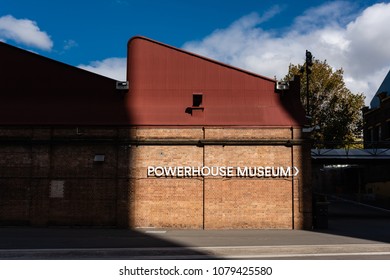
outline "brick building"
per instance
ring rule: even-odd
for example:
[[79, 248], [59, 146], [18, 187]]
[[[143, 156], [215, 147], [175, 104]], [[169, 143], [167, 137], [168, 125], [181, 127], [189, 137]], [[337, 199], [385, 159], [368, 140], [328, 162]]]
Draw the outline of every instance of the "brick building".
[[364, 143], [365, 149], [374, 151], [378, 154], [377, 159], [383, 159], [381, 160], [373, 160], [365, 166], [365, 190], [366, 192], [374, 195], [377, 203], [381, 206], [390, 209], [390, 181], [388, 151], [390, 147], [390, 71], [389, 71], [370, 103], [370, 107], [365, 107], [363, 111], [364, 129], [363, 127]]
[[275, 80], [236, 68], [142, 37], [134, 37], [128, 43], [128, 74], [129, 90], [117, 89], [116, 81], [0, 43], [0, 101], [0, 224], [117, 226], [133, 227], [204, 228], [311, 228], [310, 146], [302, 133], [305, 117], [299, 98], [299, 80], [291, 81], [288, 88], [277, 89]]
[[374, 146], [376, 148], [390, 148], [390, 70], [374, 96], [370, 103], [370, 107], [366, 107], [363, 112], [364, 116], [364, 141], [367, 148]]

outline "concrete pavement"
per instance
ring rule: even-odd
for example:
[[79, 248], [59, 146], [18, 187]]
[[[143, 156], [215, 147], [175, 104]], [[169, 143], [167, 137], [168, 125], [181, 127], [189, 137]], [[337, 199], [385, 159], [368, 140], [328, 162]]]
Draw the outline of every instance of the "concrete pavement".
[[[0, 259], [226, 259], [327, 259], [390, 259], [390, 219], [385, 212], [341, 200], [333, 200], [330, 207], [329, 229], [311, 231], [293, 230], [183, 230], [147, 229], [130, 230], [120, 229], [66, 228], [52, 228], [6, 227], [0, 228]], [[350, 211], [353, 215], [345, 215]], [[360, 210], [362, 215], [356, 215]], [[369, 216], [362, 214], [370, 212]]]

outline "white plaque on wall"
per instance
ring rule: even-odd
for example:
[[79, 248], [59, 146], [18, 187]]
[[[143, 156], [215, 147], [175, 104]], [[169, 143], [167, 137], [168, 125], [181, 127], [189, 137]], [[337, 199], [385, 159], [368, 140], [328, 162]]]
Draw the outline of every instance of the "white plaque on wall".
[[50, 198], [63, 198], [64, 196], [64, 182], [66, 181], [60, 180], [52, 180], [50, 183]]

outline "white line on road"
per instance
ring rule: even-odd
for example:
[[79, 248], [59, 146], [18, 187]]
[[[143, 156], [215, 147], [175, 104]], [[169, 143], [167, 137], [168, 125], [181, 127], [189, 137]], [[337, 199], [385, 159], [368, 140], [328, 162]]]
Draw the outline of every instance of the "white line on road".
[[264, 259], [273, 258], [287, 258], [308, 257], [323, 257], [352, 256], [375, 256], [390, 255], [390, 252], [357, 252], [353, 253], [318, 253], [296, 254], [274, 254], [252, 255], [223, 255], [220, 257], [236, 259], [245, 258], [260, 258]]

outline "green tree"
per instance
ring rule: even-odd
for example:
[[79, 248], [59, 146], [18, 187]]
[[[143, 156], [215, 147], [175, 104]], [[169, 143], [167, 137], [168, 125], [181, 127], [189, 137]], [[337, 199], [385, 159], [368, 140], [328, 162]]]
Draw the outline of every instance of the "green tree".
[[[315, 59], [311, 68], [311, 73], [309, 77], [309, 114], [311, 117], [311, 126], [319, 126], [319, 130], [315, 130], [312, 137], [315, 141], [316, 147], [323, 148], [336, 148], [347, 147], [353, 142], [361, 139], [363, 123], [361, 109], [364, 105], [364, 94], [353, 94], [346, 86], [343, 77], [343, 69], [333, 70], [326, 60], [322, 61]], [[285, 78], [289, 80], [295, 75], [301, 75], [301, 101], [306, 109], [306, 93], [307, 85], [306, 72], [303, 72], [305, 65], [294, 65], [290, 64], [288, 73]]]

